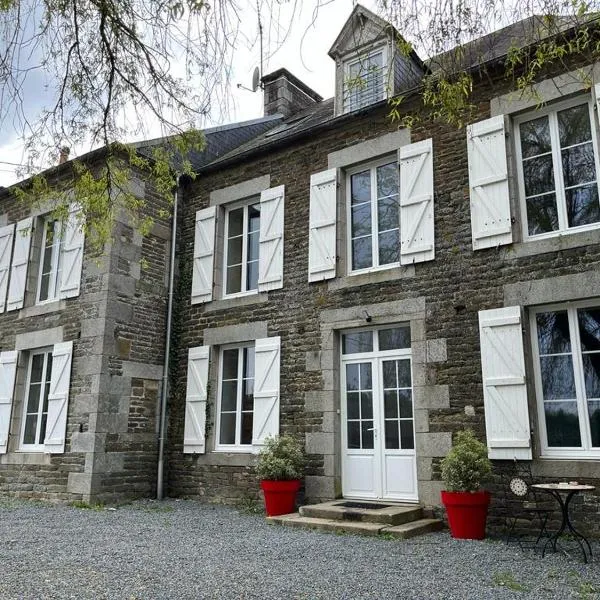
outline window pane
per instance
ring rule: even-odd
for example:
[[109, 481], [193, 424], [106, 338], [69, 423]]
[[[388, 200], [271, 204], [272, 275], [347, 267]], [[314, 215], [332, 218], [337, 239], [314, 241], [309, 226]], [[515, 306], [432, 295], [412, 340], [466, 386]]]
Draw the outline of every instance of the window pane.
[[385, 389], [397, 388], [397, 376], [396, 361], [383, 361], [383, 384]]
[[39, 405], [41, 393], [41, 383], [37, 383], [35, 384], [31, 384], [29, 388], [29, 392], [27, 406], [27, 413], [36, 413], [39, 409]]
[[399, 228], [399, 212], [398, 195], [392, 197], [384, 198], [378, 201], [378, 229], [380, 233], [385, 231]]
[[592, 142], [562, 150], [562, 162], [564, 183], [565, 187], [569, 187], [595, 181], [596, 177], [594, 155], [592, 143]]
[[360, 204], [351, 208], [351, 232], [353, 239], [361, 236], [370, 235], [372, 230], [371, 223], [371, 203], [366, 204]]
[[576, 398], [576, 394], [573, 373], [572, 358], [569, 354], [565, 356], [549, 356], [540, 358], [540, 364], [542, 381], [543, 395], [544, 400], [553, 400], [572, 399]]
[[226, 293], [229, 294], [237, 293], [241, 291], [241, 287], [242, 265], [230, 267], [227, 268], [227, 274]]
[[582, 355], [585, 385], [586, 398], [591, 399], [600, 399], [600, 353], [594, 353], [592, 354], [586, 354]]
[[581, 442], [577, 406], [577, 402], [549, 402], [544, 404], [548, 445], [551, 447], [581, 447]]
[[359, 238], [352, 241], [352, 268], [356, 270], [357, 269], [368, 268], [372, 266], [372, 238], [370, 237]]
[[567, 311], [558, 311], [556, 312], [538, 313], [536, 317], [539, 351], [540, 355], [563, 353], [571, 352], [571, 346]]
[[368, 170], [352, 175], [350, 179], [351, 181], [351, 205], [359, 204], [361, 203], [370, 202], [371, 196], [371, 182], [370, 171]]
[[39, 299], [41, 301], [47, 300], [49, 297], [50, 273], [44, 273], [41, 278], [40, 284], [40, 288]]
[[30, 383], [40, 383], [42, 380], [44, 359], [45, 355], [43, 354], [37, 354], [32, 356], [31, 368]]
[[404, 359], [396, 361], [398, 366], [398, 386], [401, 388], [407, 388], [411, 387], [411, 374], [410, 359]]
[[235, 429], [236, 413], [221, 413], [220, 432], [220, 436], [219, 440], [221, 444], [235, 444]]
[[546, 195], [527, 199], [526, 203], [527, 211], [528, 231], [529, 235], [536, 235], [558, 230], [559, 226], [556, 202], [556, 195], [553, 193]]
[[256, 204], [248, 207], [248, 232], [259, 232], [260, 228], [260, 204]]
[[519, 128], [520, 132], [522, 154], [523, 158], [535, 156], [551, 151], [551, 143], [548, 117], [544, 116], [521, 124]]
[[247, 264], [247, 287], [246, 291], [256, 290], [258, 286], [259, 270], [259, 261], [254, 261]]
[[240, 443], [243, 445], [248, 445], [252, 444], [253, 412], [246, 412], [242, 413], [241, 436]]
[[360, 386], [361, 390], [372, 390], [372, 369], [370, 363], [361, 363], [360, 366]]
[[589, 113], [589, 108], [587, 104], [577, 106], [557, 112], [559, 131], [560, 145], [563, 147], [581, 143], [591, 139], [591, 133]]
[[398, 422], [397, 420], [385, 420], [385, 449], [400, 449], [400, 444]]
[[600, 207], [598, 197], [598, 190], [596, 182], [592, 184], [580, 187], [572, 188], [565, 191], [567, 206], [568, 227], [574, 227], [594, 223], [600, 221]]
[[252, 411], [254, 398], [253, 399], [254, 387], [254, 379], [248, 379], [243, 381], [242, 406], [242, 411]]
[[228, 349], [223, 351], [223, 365], [222, 376], [223, 380], [237, 379], [238, 375], [238, 348], [234, 349]]
[[242, 260], [242, 247], [243, 237], [236, 237], [234, 238], [230, 238], [228, 242], [227, 257], [227, 264], [228, 266], [241, 264]]
[[401, 445], [402, 449], [414, 449], [414, 445], [413, 420], [401, 420], [400, 423]]
[[594, 401], [592, 402], [588, 402], [588, 407], [590, 424], [592, 443], [592, 447], [600, 447], [600, 401]]
[[239, 209], [233, 210], [229, 212], [228, 229], [228, 237], [241, 236], [243, 233], [243, 217], [244, 209], [240, 207]]
[[373, 419], [373, 401], [372, 392], [360, 392], [361, 402], [361, 419]]
[[[346, 390], [359, 390], [359, 364], [352, 364], [350, 365], [346, 365]], [[345, 354], [349, 352], [344, 351]]]
[[347, 419], [360, 419], [359, 404], [359, 392], [347, 392]]
[[235, 411], [237, 407], [237, 381], [225, 381], [222, 383], [221, 406], [221, 411]]
[[400, 418], [408, 418], [412, 419], [413, 415], [412, 396], [411, 390], [399, 390], [399, 396]]
[[581, 346], [583, 351], [596, 350], [600, 350], [600, 308], [591, 308], [587, 309], [580, 309], [577, 311]]
[[385, 418], [398, 418], [398, 409], [397, 390], [384, 390], [384, 414]]
[[350, 422], [350, 420], [347, 424], [347, 431], [348, 435], [347, 444], [349, 449], [356, 449], [360, 448], [360, 422], [356, 421]]
[[378, 334], [379, 338], [379, 349], [382, 351], [389, 350], [410, 348], [410, 326], [404, 326], [400, 327], [379, 330]]
[[244, 358], [243, 373], [243, 378], [254, 378], [255, 370], [255, 347], [247, 347], [243, 349]]
[[24, 434], [23, 439], [24, 444], [36, 444], [35, 435], [37, 424], [37, 413], [32, 415], [26, 415]]
[[388, 231], [379, 235], [379, 253], [378, 255], [379, 265], [382, 265], [399, 262], [400, 241], [399, 238], [399, 231], [397, 228], [396, 230]]
[[361, 424], [362, 439], [362, 443], [361, 447], [364, 449], [374, 449], [374, 442], [373, 421], [362, 421]]
[[364, 331], [360, 332], [355, 332], [342, 335], [342, 350], [343, 354], [350, 354], [364, 352], [371, 352], [373, 349], [373, 331]]
[[38, 442], [39, 444], [43, 444], [45, 440], [46, 429], [47, 419], [47, 412], [43, 414], [42, 413], [40, 428], [39, 438]]
[[380, 198], [399, 194], [398, 173], [398, 167], [396, 162], [377, 167], [377, 194], [379, 199]]
[[248, 239], [247, 260], [250, 261], [254, 261], [259, 259], [259, 232], [255, 232], [248, 235]]
[[525, 193], [527, 197], [554, 191], [555, 188], [554, 177], [552, 155], [545, 155], [523, 161], [523, 170]]

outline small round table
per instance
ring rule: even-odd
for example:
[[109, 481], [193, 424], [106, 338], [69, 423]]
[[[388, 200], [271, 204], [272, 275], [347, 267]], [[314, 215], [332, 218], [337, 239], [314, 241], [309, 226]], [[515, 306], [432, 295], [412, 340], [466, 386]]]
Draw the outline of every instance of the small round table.
[[[571, 500], [577, 493], [587, 491], [592, 491], [596, 488], [590, 485], [574, 484], [547, 483], [545, 484], [533, 484], [532, 487], [538, 489], [547, 493], [554, 497], [560, 505], [562, 514], [562, 522], [560, 527], [556, 533], [546, 541], [542, 551], [542, 557], [544, 556], [548, 545], [551, 544], [555, 552], [556, 550], [557, 542], [561, 535], [563, 535], [566, 529], [571, 533], [581, 549], [585, 563], [592, 558], [592, 552], [591, 547], [587, 539], [579, 532], [574, 527], [569, 517], [569, 507]], [[562, 499], [565, 494], [566, 498]]]

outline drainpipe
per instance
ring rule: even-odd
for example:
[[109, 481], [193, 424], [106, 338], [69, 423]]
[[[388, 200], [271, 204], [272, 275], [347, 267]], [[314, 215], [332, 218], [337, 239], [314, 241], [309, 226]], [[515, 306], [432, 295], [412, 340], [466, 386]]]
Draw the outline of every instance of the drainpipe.
[[173, 308], [174, 280], [176, 247], [178, 199], [178, 195], [180, 186], [181, 175], [177, 177], [175, 189], [173, 195], [173, 212], [171, 234], [171, 245], [169, 275], [168, 298], [165, 351], [163, 378], [161, 389], [161, 404], [159, 431], [159, 444], [157, 478], [157, 499], [162, 501], [164, 489], [164, 458], [166, 434], [167, 425], [166, 421], [169, 377], [169, 366], [171, 343], [172, 317]]

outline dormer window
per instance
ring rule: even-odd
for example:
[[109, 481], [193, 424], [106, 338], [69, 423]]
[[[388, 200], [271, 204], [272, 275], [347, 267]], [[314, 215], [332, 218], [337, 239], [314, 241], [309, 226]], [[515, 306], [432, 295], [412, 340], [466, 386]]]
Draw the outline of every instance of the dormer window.
[[386, 53], [384, 47], [368, 54], [359, 56], [347, 61], [345, 65], [344, 98], [344, 112], [350, 112], [380, 101], [386, 97]]

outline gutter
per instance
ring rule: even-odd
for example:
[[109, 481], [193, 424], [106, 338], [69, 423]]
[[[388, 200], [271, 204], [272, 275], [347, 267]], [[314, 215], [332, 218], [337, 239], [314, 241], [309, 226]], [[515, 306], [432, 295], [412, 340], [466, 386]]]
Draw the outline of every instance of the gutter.
[[176, 183], [173, 195], [173, 213], [171, 233], [171, 244], [169, 274], [167, 318], [166, 329], [165, 352], [162, 383], [161, 390], [159, 432], [159, 443], [157, 473], [157, 489], [156, 496], [158, 501], [164, 499], [164, 460], [167, 424], [167, 409], [170, 359], [173, 307], [175, 262], [177, 235], [177, 216], [179, 195], [179, 191], [181, 183], [181, 174], [176, 178]]

